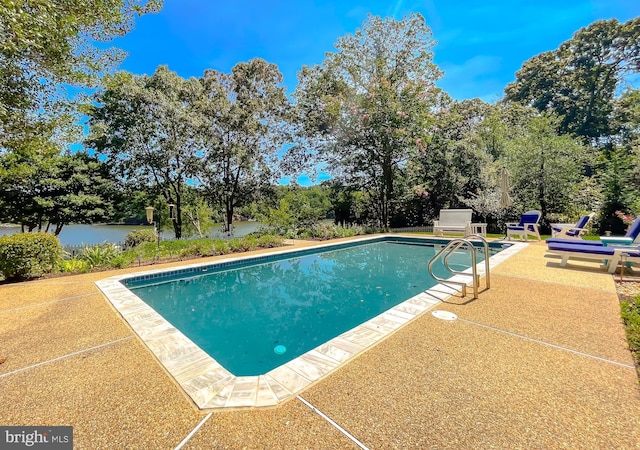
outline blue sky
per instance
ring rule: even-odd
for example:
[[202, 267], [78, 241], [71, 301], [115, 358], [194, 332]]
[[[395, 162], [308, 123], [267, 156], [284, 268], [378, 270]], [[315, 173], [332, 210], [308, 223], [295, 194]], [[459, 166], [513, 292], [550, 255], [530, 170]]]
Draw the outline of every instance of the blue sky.
[[457, 100], [477, 98], [493, 103], [502, 97], [505, 86], [515, 79], [515, 73], [526, 60], [539, 53], [555, 49], [564, 41], [570, 39], [575, 31], [597, 20], [615, 18], [622, 22], [640, 15], [640, 0], [501, 0], [470, 1], [464, 0], [396, 0], [392, 1], [328, 0], [165, 0], [163, 10], [157, 14], [138, 18], [135, 29], [126, 36], [113, 41], [113, 45], [126, 51], [130, 54], [119, 68], [138, 74], [151, 74], [162, 63], [183, 77], [201, 76], [208, 67], [228, 73], [236, 63], [258, 57], [278, 65], [290, 94], [297, 84], [297, 73], [303, 65], [321, 64], [326, 53], [334, 50], [333, 46], [339, 37], [352, 33], [363, 24], [368, 14], [399, 19], [413, 12], [420, 12], [433, 32], [437, 44], [434, 50], [434, 60], [445, 74], [437, 84]]

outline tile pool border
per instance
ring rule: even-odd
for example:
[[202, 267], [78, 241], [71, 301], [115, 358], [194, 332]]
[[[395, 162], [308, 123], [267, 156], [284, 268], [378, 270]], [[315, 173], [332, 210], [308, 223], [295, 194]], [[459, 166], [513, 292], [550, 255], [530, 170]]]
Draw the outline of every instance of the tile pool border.
[[[236, 377], [195, 344], [125, 286], [125, 280], [146, 280], [184, 273], [202, 273], [212, 267], [275, 260], [283, 256], [315, 253], [319, 250], [346, 247], [376, 241], [410, 240], [447, 243], [449, 239], [384, 234], [359, 238], [340, 243], [325, 243], [302, 248], [286, 249], [280, 248], [264, 255], [226, 258], [211, 262], [190, 264], [175, 268], [156, 269], [130, 274], [118, 275], [94, 282], [113, 306], [197, 406], [201, 409], [264, 407], [274, 406], [293, 397], [302, 390], [338, 368], [345, 363], [458, 291], [452, 287], [439, 284], [405, 301], [369, 320], [263, 375]], [[509, 242], [509, 247], [490, 257], [490, 268], [494, 267], [525, 247], [524, 243]], [[484, 275], [484, 262], [476, 264], [479, 274]], [[454, 276], [449, 280], [456, 280], [461, 276]]]

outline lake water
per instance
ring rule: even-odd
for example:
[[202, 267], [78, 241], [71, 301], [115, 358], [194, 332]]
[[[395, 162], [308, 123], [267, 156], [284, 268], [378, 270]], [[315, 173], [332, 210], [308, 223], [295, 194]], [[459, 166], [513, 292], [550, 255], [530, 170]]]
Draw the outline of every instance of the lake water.
[[[108, 242], [113, 243], [120, 243], [124, 242], [126, 235], [132, 231], [142, 229], [149, 229], [151, 226], [107, 225], [96, 225], [75, 224], [64, 226], [58, 238], [63, 246], [69, 246], [92, 245]], [[263, 224], [256, 222], [239, 222], [234, 224], [234, 237], [241, 237], [245, 235], [258, 230]], [[0, 236], [8, 235], [21, 232], [20, 226], [8, 226], [6, 227], [0, 227]], [[209, 234], [212, 238], [222, 238], [221, 225], [216, 225]], [[169, 230], [164, 230], [161, 235], [162, 239], [173, 239], [173, 232]]]

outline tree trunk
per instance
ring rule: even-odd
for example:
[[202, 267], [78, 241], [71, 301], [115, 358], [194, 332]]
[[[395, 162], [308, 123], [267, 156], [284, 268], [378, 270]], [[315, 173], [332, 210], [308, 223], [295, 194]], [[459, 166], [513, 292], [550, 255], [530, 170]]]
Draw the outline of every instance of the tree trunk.
[[227, 233], [231, 233], [233, 229], [233, 214], [234, 212], [233, 201], [229, 199], [228, 198], [225, 202], [225, 215], [224, 232]]
[[175, 211], [175, 219], [171, 221], [173, 222], [174, 234], [176, 239], [181, 239], [182, 235], [182, 219], [181, 200], [181, 196], [177, 192], [176, 196]]

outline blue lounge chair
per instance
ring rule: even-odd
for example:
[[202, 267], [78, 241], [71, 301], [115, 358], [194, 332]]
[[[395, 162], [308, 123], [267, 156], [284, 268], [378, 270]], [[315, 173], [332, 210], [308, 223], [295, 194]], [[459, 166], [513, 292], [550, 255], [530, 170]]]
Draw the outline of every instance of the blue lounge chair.
[[556, 226], [552, 227], [552, 236], [555, 238], [581, 239], [582, 235], [587, 231], [587, 226], [592, 219], [595, 215], [595, 213], [591, 213], [586, 215], [581, 216], [574, 226]]
[[565, 242], [561, 243], [553, 242], [548, 245], [547, 254], [549, 254], [561, 257], [561, 266], [564, 268], [570, 259], [586, 260], [600, 262], [607, 266], [609, 273], [614, 273], [624, 255], [624, 261], [635, 263], [640, 261], [640, 246], [631, 247], [627, 246], [621, 246], [609, 247], [593, 245], [583, 245], [582, 243], [572, 243]]
[[541, 211], [531, 210], [533, 211], [528, 211], [521, 215], [520, 221], [517, 223], [507, 223], [507, 239], [511, 241], [511, 236], [516, 235], [520, 236], [521, 239], [528, 241], [528, 236], [532, 236], [537, 238], [537, 240], [541, 240], [539, 232], [538, 223], [541, 217]]
[[[629, 227], [627, 232], [624, 237], [621, 237], [613, 239], [609, 238], [610, 241], [615, 241], [615, 245], [629, 245], [633, 244], [640, 234], [640, 216], [635, 219], [635, 220]], [[575, 244], [597, 246], [603, 246], [602, 241], [582, 240], [564, 238], [557, 238], [553, 237], [544, 241], [548, 244], [556, 243], [563, 244]]]

